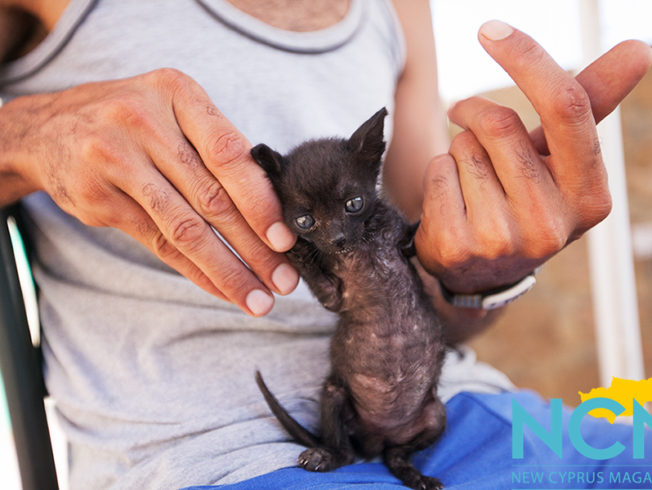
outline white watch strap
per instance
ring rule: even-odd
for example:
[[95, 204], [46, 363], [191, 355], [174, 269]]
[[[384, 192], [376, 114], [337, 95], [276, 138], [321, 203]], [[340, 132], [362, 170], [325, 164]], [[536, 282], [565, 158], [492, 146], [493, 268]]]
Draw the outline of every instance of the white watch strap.
[[535, 285], [536, 279], [534, 275], [528, 275], [519, 282], [506, 290], [484, 296], [481, 307], [486, 310], [496, 309], [505, 305], [513, 301], [527, 292]]
[[469, 294], [457, 294], [447, 290], [442, 284], [441, 288], [444, 299], [451, 304], [457, 307], [471, 308], [489, 310], [499, 308], [513, 301], [532, 289], [536, 282], [535, 271], [522, 279], [516, 283], [506, 287], [483, 293]]

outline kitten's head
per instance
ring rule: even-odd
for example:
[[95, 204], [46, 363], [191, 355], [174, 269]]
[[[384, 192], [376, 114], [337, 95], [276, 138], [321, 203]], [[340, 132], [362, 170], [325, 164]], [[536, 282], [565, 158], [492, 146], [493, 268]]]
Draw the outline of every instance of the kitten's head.
[[299, 236], [315, 244], [318, 249], [329, 254], [347, 253], [362, 239], [366, 221], [373, 213], [378, 199], [376, 185], [385, 146], [383, 136], [384, 118], [388, 112], [384, 107], [358, 128], [349, 139], [320, 139], [303, 143], [284, 157], [262, 143], [251, 150], [252, 156], [266, 171], [282, 203], [285, 221]]

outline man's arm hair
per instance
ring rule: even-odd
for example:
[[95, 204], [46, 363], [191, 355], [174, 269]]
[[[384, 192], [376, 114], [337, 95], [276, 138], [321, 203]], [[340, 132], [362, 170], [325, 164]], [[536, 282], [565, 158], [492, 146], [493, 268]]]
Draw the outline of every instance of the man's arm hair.
[[[45, 2], [37, 0], [0, 0], [0, 64], [22, 57], [36, 46], [52, 28], [67, 5], [69, 0], [49, 0]], [[22, 197], [39, 189], [20, 171], [15, 146], [17, 134], [21, 134], [20, 125], [30, 124], [29, 120], [25, 120], [25, 106], [20, 99], [30, 99], [30, 97], [20, 97], [0, 108], [0, 207], [16, 201]]]

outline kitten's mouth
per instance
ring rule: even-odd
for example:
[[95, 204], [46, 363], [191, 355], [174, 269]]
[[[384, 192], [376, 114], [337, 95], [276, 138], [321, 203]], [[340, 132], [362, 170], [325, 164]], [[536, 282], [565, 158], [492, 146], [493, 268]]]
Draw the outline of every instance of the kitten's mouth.
[[348, 248], [341, 249], [335, 252], [336, 255], [342, 255], [350, 253], [352, 250], [353, 252], [353, 247], [346, 247]]

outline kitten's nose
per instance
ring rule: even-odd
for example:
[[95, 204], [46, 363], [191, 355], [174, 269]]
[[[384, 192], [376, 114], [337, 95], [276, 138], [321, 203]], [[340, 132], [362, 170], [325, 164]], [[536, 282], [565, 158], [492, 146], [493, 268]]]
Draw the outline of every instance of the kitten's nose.
[[336, 247], [339, 248], [343, 248], [344, 244], [346, 243], [346, 239], [343, 233], [339, 232], [338, 234], [331, 239], [331, 244]]

